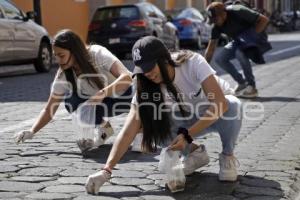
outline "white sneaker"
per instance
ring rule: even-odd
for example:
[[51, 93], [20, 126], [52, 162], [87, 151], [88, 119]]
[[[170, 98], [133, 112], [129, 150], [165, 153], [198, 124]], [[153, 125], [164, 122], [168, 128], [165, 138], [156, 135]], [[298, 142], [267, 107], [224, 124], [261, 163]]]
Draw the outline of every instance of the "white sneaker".
[[220, 164], [219, 179], [221, 181], [236, 181], [238, 175], [236, 167], [240, 166], [239, 165], [239, 163], [237, 159], [233, 156], [227, 156], [221, 153], [220, 155], [219, 153], [219, 166]]
[[91, 139], [87, 139], [84, 138], [76, 140], [76, 143], [82, 153], [83, 153], [93, 148], [94, 146], [94, 141]]
[[108, 120], [105, 124], [106, 125], [101, 126], [101, 124], [94, 135], [94, 140], [93, 138], [94, 143], [94, 147], [98, 147], [104, 144], [106, 140], [114, 134], [114, 131], [110, 123], [109, 122]]
[[131, 150], [131, 151], [136, 152], [143, 152], [142, 149], [142, 145], [143, 133], [138, 133], [134, 139], [131, 145], [132, 145]]
[[193, 173], [195, 170], [208, 164], [209, 162], [209, 158], [206, 149], [204, 145], [200, 145], [198, 148], [188, 155], [186, 159], [183, 162], [183, 167], [184, 173], [185, 175], [189, 175]]

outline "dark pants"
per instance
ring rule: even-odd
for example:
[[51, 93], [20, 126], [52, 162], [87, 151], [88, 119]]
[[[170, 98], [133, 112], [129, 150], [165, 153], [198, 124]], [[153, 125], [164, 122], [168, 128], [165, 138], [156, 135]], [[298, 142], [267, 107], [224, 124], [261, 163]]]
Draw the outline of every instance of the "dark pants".
[[[95, 124], [97, 125], [102, 123], [103, 117], [110, 117], [121, 114], [127, 112], [129, 112], [131, 104], [132, 96], [133, 96], [132, 91], [132, 86], [130, 86], [127, 91], [122, 94], [119, 98], [115, 98], [107, 97], [103, 99], [102, 103], [96, 106], [96, 115]], [[65, 107], [69, 113], [76, 111], [79, 105], [89, 99], [80, 98], [76, 93], [73, 93], [70, 97], [65, 99]]]
[[[236, 41], [231, 41], [233, 42], [228, 43], [221, 51], [219, 55], [216, 58], [216, 63], [227, 72], [231, 75], [234, 80], [240, 84], [245, 84], [246, 82], [250, 85], [254, 87], [256, 86], [255, 82], [255, 78], [252, 71], [252, 67], [250, 61], [246, 56], [238, 47]], [[232, 58], [233, 59], [235, 58], [239, 61], [244, 73], [245, 79], [244, 79], [242, 74], [238, 72], [234, 65], [231, 62]]]

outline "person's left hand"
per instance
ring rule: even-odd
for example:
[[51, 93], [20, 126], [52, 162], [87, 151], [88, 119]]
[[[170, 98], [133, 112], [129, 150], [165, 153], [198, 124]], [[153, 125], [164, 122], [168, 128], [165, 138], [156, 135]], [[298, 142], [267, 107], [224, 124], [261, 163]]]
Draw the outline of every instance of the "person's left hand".
[[104, 91], [103, 90], [99, 90], [101, 91], [98, 91], [95, 95], [91, 96], [88, 100], [89, 103], [101, 103], [106, 96]]
[[169, 146], [168, 149], [175, 151], [175, 150], [182, 151], [186, 148], [187, 143], [186, 139], [185, 139], [183, 134], [179, 134], [172, 142]]

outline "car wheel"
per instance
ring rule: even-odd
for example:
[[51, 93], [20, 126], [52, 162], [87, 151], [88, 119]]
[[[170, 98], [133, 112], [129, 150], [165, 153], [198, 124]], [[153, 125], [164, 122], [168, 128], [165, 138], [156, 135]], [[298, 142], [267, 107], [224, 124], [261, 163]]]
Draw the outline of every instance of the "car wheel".
[[196, 49], [201, 49], [202, 45], [202, 41], [201, 36], [202, 35], [198, 34], [195, 45]]
[[36, 70], [36, 71], [41, 73], [44, 72], [48, 72], [50, 70], [52, 63], [52, 55], [51, 48], [50, 44], [49, 44], [45, 42], [41, 42], [39, 51], [38, 56], [38, 57], [34, 62], [34, 66]]

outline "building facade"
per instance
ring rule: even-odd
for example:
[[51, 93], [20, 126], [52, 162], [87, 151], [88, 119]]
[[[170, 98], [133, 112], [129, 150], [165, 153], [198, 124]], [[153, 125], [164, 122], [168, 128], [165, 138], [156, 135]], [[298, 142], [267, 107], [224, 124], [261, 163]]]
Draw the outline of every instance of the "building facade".
[[[73, 30], [80, 35], [80, 36], [85, 42], [88, 29], [88, 25], [96, 9], [101, 6], [127, 4], [145, 1], [152, 3], [164, 11], [172, 13], [187, 7], [194, 7], [201, 11], [202, 11], [212, 2], [217, 0], [62, 0], [12, 0], [18, 7], [25, 11], [32, 11], [34, 7], [34, 2], [38, 1], [40, 5], [41, 24], [47, 29], [51, 36], [52, 36], [58, 31], [62, 29], [68, 28]], [[251, 6], [263, 11], [270, 16], [275, 10], [279, 10], [281, 12], [287, 11], [300, 10], [300, 0], [241, 0], [247, 2]], [[218, 0], [224, 3], [225, 0]]]
[[[42, 24], [47, 30], [51, 36], [54, 36], [59, 30], [68, 28], [73, 30], [80, 35], [80, 36], [84, 41], [86, 40], [87, 32], [89, 21], [89, 5], [88, 1], [84, 0], [41, 0], [40, 2], [41, 20]], [[12, 0], [19, 8], [26, 12], [34, 10], [34, 0]]]

